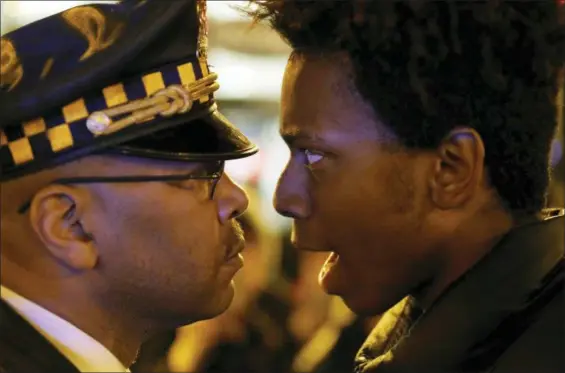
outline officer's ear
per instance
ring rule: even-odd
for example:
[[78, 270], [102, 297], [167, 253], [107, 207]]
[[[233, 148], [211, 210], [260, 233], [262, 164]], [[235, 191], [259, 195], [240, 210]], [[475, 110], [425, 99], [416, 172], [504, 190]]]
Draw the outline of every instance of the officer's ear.
[[98, 257], [93, 238], [81, 221], [88, 199], [85, 191], [68, 186], [54, 184], [41, 189], [34, 197], [30, 206], [30, 221], [33, 228], [39, 238], [52, 255], [69, 267], [76, 270], [92, 269], [96, 264]]
[[444, 139], [437, 149], [434, 159], [435, 164], [429, 180], [432, 200], [437, 207], [443, 209], [453, 209], [463, 206], [476, 192], [485, 180], [484, 158], [485, 154], [484, 145], [481, 136], [472, 128], [460, 128], [450, 132]]

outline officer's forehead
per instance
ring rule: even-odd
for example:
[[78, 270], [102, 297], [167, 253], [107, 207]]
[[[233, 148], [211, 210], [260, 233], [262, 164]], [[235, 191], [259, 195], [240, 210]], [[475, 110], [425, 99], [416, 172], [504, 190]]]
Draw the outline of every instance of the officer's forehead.
[[209, 162], [200, 161], [200, 162], [193, 161], [189, 162], [185, 162], [170, 160], [162, 160], [131, 156], [115, 155], [97, 155], [84, 158], [76, 162], [75, 166], [80, 166], [73, 168], [73, 172], [79, 170], [82, 172], [87, 164], [101, 170], [115, 170], [119, 169], [124, 171], [129, 170], [141, 171], [145, 170], [147, 172], [152, 171], [158, 171], [185, 172], [201, 168], [207, 165]]

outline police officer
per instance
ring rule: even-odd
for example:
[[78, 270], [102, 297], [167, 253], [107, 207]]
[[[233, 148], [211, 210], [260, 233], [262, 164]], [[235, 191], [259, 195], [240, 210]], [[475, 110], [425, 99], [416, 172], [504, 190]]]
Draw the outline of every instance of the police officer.
[[217, 316], [229, 306], [234, 295], [231, 279], [241, 267], [242, 233], [233, 220], [247, 208], [248, 196], [223, 173], [224, 161], [250, 156], [258, 149], [217, 110], [213, 94], [218, 88], [217, 75], [207, 70], [205, 1], [167, 1], [147, 0], [79, 6], [18, 29], [2, 37], [0, 121], [1, 209], [1, 235], [0, 372], [111, 372], [126, 371], [142, 342], [154, 332]]

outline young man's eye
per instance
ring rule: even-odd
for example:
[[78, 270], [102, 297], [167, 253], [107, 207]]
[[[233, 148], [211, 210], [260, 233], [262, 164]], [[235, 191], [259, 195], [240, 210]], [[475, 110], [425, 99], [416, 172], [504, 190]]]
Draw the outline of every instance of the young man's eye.
[[324, 159], [324, 155], [318, 152], [313, 151], [305, 149], [303, 152], [307, 162], [307, 166], [311, 166], [319, 162]]

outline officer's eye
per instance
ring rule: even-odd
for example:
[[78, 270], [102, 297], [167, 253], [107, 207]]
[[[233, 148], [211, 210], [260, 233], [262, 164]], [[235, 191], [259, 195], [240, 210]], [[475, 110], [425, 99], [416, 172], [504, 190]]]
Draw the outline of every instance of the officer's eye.
[[184, 189], [193, 190], [197, 185], [197, 181], [199, 181], [200, 180], [186, 179], [184, 180], [175, 180], [169, 181], [169, 184], [177, 188]]
[[307, 162], [307, 166], [311, 166], [319, 162], [324, 159], [324, 155], [321, 153], [305, 149], [304, 148], [303, 152]]

